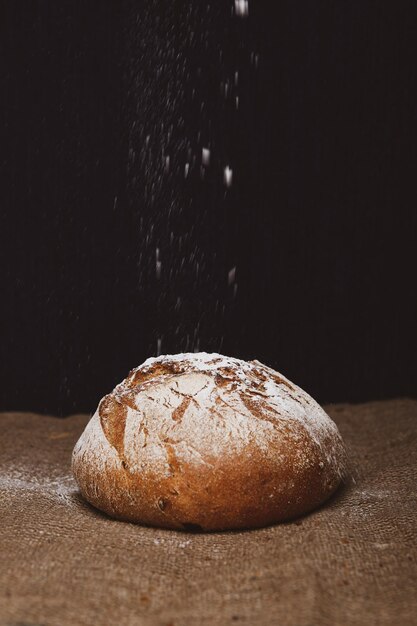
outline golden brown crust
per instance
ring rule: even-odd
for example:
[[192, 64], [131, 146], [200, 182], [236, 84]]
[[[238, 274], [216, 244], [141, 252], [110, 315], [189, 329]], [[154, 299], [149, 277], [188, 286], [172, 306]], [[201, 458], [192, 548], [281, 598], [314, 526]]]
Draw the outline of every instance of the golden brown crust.
[[[266, 383], [269, 379], [295, 393], [296, 387], [271, 370], [258, 368], [258, 363], [252, 365], [245, 385], [240, 385], [234, 369], [226, 366], [215, 368], [211, 374], [214, 391], [204, 405], [199, 404], [199, 392], [193, 394], [191, 389], [179, 390], [178, 380], [188, 369], [181, 363], [155, 363], [147, 371], [135, 370], [129, 374], [123, 387], [119, 386], [101, 401], [98, 410], [76, 447], [73, 457], [73, 472], [83, 494], [90, 503], [113, 517], [149, 525], [188, 530], [219, 530], [237, 528], [253, 528], [292, 518], [311, 510], [327, 499], [340, 483], [344, 456], [343, 444], [334, 424], [322, 431], [319, 439], [298, 419], [288, 419], [288, 414], [268, 399]], [[190, 432], [188, 442], [179, 436], [184, 420], [195, 414], [197, 420], [204, 420], [210, 434], [210, 419], [218, 430], [219, 439], [226, 433], [232, 443], [218, 441], [223, 453], [215, 453], [207, 442], [196, 441], [199, 431]], [[232, 447], [240, 431], [240, 416], [233, 417], [233, 402], [238, 402], [250, 427], [247, 437], [239, 449]], [[179, 396], [175, 408], [169, 406], [169, 420], [158, 425], [159, 411], [166, 411], [168, 378], [173, 398]], [[226, 418], [236, 420], [235, 431], [220, 430]], [[300, 396], [291, 399], [306, 406], [311, 405]], [[260, 437], [260, 428], [267, 434], [267, 446]], [[148, 444], [154, 451], [154, 457], [146, 457]], [[147, 415], [158, 400], [158, 411]], [[127, 436], [134, 424], [133, 440]], [[165, 465], [161, 465], [159, 458], [165, 459]], [[190, 446], [184, 454], [184, 444]]]
[[[128, 468], [121, 467], [114, 470], [110, 476], [96, 471], [91, 467], [73, 467], [77, 479], [85, 485], [94, 485], [94, 490], [85, 494], [90, 503], [110, 515], [124, 520], [168, 528], [204, 530], [208, 531], [235, 528], [254, 528], [293, 518], [314, 509], [329, 497], [339, 485], [340, 477], [331, 473], [317, 447], [311, 445], [306, 434], [299, 429], [300, 438], [295, 441], [294, 437], [282, 431], [280, 439], [266, 458], [252, 445], [242, 455], [242, 459], [220, 463], [218, 459], [212, 459], [212, 467], [191, 465], [178, 460], [172, 445], [166, 443], [172, 474], [167, 478], [157, 474], [131, 475]], [[297, 463], [301, 447], [309, 459], [309, 464]], [[285, 463], [278, 464], [275, 460], [285, 449]]]

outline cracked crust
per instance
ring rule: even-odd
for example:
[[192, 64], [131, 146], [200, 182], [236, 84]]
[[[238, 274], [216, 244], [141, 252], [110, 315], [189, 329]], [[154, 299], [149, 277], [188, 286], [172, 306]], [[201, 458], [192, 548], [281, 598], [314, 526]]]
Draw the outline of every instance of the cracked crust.
[[74, 449], [72, 463], [74, 475], [85, 498], [96, 507], [116, 518], [168, 528], [213, 530], [257, 527], [292, 518], [311, 510], [326, 500], [339, 484], [344, 474], [345, 452], [337, 427], [313, 399], [286, 378], [257, 361], [245, 362], [215, 354], [168, 355], [149, 360], [134, 370], [108, 395], [104, 397]]

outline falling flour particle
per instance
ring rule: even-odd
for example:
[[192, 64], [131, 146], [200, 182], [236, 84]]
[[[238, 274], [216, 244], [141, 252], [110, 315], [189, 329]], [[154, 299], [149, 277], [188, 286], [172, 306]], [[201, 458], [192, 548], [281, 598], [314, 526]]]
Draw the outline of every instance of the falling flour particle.
[[161, 354], [162, 342], [162, 338], [160, 337], [158, 337], [157, 342], [157, 356], [160, 356]]
[[241, 17], [245, 17], [248, 15], [249, 11], [249, 4], [248, 0], [235, 0], [235, 12], [237, 16]]
[[210, 150], [207, 148], [203, 148], [202, 151], [202, 161], [203, 165], [208, 166], [210, 163]]
[[231, 187], [232, 183], [233, 174], [233, 170], [228, 166], [227, 165], [224, 169], [224, 182], [227, 187]]
[[228, 273], [228, 284], [230, 285], [234, 283], [235, 282], [236, 272], [236, 266], [232, 268], [231, 268], [229, 272]]
[[254, 65], [255, 68], [257, 68], [259, 63], [259, 53], [251, 52], [250, 59], [251, 64]]
[[[131, 123], [128, 146], [129, 205], [135, 213], [140, 205], [140, 239], [142, 243], [138, 252], [138, 280], [142, 291], [147, 293], [149, 276], [154, 282], [149, 301], [149, 307], [173, 311], [180, 318], [167, 329], [159, 317], [155, 321], [156, 327], [148, 349], [155, 352], [157, 336], [163, 337], [164, 345], [174, 345], [176, 351], [196, 348], [197, 340], [188, 327], [206, 311], [210, 347], [220, 349], [220, 334], [223, 323], [222, 319], [233, 307], [231, 300], [235, 282], [228, 290], [226, 282], [229, 266], [216, 259], [216, 251], [221, 242], [219, 237], [211, 246], [203, 233], [219, 227], [223, 207], [233, 200], [234, 190], [240, 179], [229, 144], [234, 136], [228, 137], [230, 122], [243, 124], [242, 112], [247, 105], [245, 95], [247, 72], [255, 61], [256, 47], [249, 64], [249, 56], [253, 48], [246, 38], [249, 10], [249, 0], [231, 0], [224, 9], [231, 32], [213, 28], [213, 4], [207, 17], [197, 3], [184, 3], [178, 14], [178, 25], [172, 21], [172, 12], [142, 11], [132, 3], [132, 25], [127, 46], [129, 91], [132, 95], [128, 109]], [[213, 310], [216, 296], [221, 294], [227, 288], [227, 305]], [[183, 302], [177, 301], [176, 288], [186, 284], [192, 288], [183, 295]], [[196, 223], [193, 206], [201, 206], [201, 227]], [[204, 77], [212, 75], [213, 89], [209, 92]], [[200, 342], [204, 343], [206, 327], [199, 328]], [[160, 247], [164, 259], [155, 254], [155, 245]], [[218, 195], [218, 201], [212, 203], [211, 196]], [[186, 345], [187, 331], [192, 333]], [[183, 46], [183, 35], [189, 43]], [[136, 203], [143, 196], [144, 203]], [[199, 293], [196, 299], [191, 292]]]
[[162, 265], [161, 261], [156, 261], [156, 276], [157, 280], [159, 280], [161, 276], [161, 273]]

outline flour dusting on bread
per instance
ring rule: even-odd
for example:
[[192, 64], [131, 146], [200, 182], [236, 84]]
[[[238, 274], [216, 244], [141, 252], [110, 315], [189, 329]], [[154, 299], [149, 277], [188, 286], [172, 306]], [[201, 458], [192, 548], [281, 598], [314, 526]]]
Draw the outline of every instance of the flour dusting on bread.
[[[206, 455], [234, 454], [252, 441], [261, 448], [266, 449], [274, 432], [274, 422], [285, 420], [289, 423], [297, 421], [304, 427], [319, 446], [323, 447], [327, 438], [338, 430], [323, 410], [310, 396], [283, 376], [257, 361], [248, 362], [214, 353], [208, 354], [203, 352], [160, 356], [146, 360], [142, 365], [131, 371], [127, 378], [114, 389], [113, 393], [119, 402], [133, 404], [136, 409], [129, 410], [125, 433], [125, 450], [130, 451], [133, 468], [141, 447], [141, 468], [146, 467], [146, 460], [164, 462], [161, 441], [168, 439], [175, 441], [181, 455], [198, 462], [200, 448]], [[184, 405], [184, 399], [188, 402], [179, 420], [174, 417]], [[332, 453], [331, 446], [325, 452], [330, 461]], [[164, 470], [169, 471], [167, 458]], [[180, 441], [189, 443], [179, 446]]]
[[[308, 475], [321, 499], [336, 488], [345, 471], [344, 448], [336, 425], [310, 396], [281, 374], [257, 361], [245, 361], [215, 353], [209, 354], [203, 352], [160, 356], [148, 359], [134, 370], [103, 399], [73, 451], [73, 467], [76, 476], [84, 476], [84, 490], [88, 499], [99, 507], [103, 497], [106, 503], [104, 510], [117, 514], [120, 499], [131, 512], [127, 512], [134, 520], [135, 510], [145, 510], [153, 523], [152, 503], [146, 501], [149, 485], [156, 483], [161, 491], [169, 493], [154, 499], [163, 516], [162, 521], [175, 526], [175, 508], [186, 492], [188, 506], [194, 506], [200, 496], [191, 485], [198, 479], [203, 490], [209, 492], [213, 485], [222, 485], [223, 497], [232, 488], [230, 481], [241, 482], [247, 512], [241, 516], [258, 516], [252, 512], [254, 498], [271, 498], [270, 510], [280, 502], [284, 507], [283, 516], [302, 507], [303, 498], [308, 501]], [[104, 496], [99, 485], [103, 481], [110, 493]], [[209, 505], [220, 510], [215, 498]]]

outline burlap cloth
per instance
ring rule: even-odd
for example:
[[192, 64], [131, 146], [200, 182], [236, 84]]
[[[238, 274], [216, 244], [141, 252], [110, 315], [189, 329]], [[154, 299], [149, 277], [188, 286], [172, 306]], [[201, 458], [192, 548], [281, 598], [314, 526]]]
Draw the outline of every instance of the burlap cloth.
[[373, 625], [400, 625], [417, 624], [416, 512], [417, 400], [399, 400], [354, 406], [338, 405], [327, 407], [349, 447], [356, 478], [321, 509], [297, 521], [255, 531], [208, 534], [193, 534], [147, 528], [114, 521], [95, 511], [80, 499], [70, 472], [70, 453], [88, 418], [80, 415], [61, 420], [32, 414], [0, 414], [0, 491], [1, 497], [0, 626], [130, 625], [159, 625], [164, 626], [233, 624], [298, 626]]

